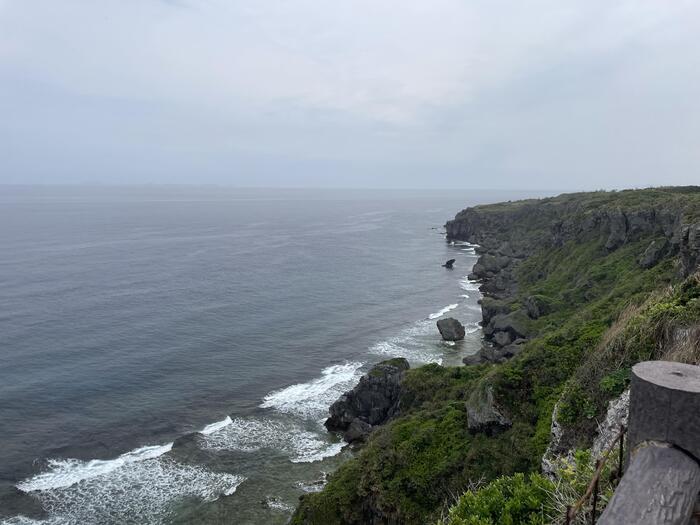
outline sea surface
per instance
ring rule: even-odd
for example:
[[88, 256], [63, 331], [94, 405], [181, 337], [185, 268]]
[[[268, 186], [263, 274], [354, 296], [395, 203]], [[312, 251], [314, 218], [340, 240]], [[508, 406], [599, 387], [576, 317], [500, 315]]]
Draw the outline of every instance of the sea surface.
[[[373, 364], [388, 357], [405, 356], [413, 366], [432, 362], [453, 366], [478, 349], [481, 335], [478, 287], [466, 278], [476, 258], [473, 245], [446, 243], [441, 225], [465, 206], [525, 196], [511, 192], [240, 190], [211, 187], [0, 187], [0, 496], [18, 488], [43, 504], [48, 516], [35, 521], [0, 510], [0, 523], [95, 524], [219, 523], [262, 524], [286, 523], [300, 495], [321, 489], [325, 476], [353, 452], [322, 426], [330, 404]], [[434, 322], [445, 315], [459, 318], [468, 330], [464, 342], [442, 343]], [[449, 258], [457, 259], [452, 271], [440, 267]]]

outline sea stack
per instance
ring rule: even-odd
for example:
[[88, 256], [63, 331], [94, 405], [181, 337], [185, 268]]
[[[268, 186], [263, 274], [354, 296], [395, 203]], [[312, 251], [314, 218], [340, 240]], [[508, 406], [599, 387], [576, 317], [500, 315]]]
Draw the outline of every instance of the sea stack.
[[464, 339], [465, 333], [465, 328], [459, 321], [453, 318], [448, 318], [437, 321], [437, 327], [444, 341], [456, 341]]

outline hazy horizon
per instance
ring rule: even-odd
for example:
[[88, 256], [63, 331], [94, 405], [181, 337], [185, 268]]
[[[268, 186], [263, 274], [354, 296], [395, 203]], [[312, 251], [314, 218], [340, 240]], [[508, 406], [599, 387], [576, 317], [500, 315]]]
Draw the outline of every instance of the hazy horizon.
[[698, 183], [700, 111], [695, 87], [700, 83], [700, 51], [695, 42], [700, 30], [700, 4], [689, 1], [538, 1], [533, 3], [442, 0], [436, 2], [359, 0], [329, 4], [311, 0], [271, 3], [213, 0], [83, 1], [0, 0], [0, 184], [147, 185], [212, 185], [243, 188], [518, 189], [558, 192]]

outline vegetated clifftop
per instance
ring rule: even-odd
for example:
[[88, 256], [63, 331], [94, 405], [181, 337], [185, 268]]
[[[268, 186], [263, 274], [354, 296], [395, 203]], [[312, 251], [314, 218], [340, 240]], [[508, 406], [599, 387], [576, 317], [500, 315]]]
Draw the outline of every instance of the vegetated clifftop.
[[[546, 199], [513, 202], [467, 208], [446, 224], [448, 240], [464, 240], [479, 244], [480, 257], [471, 277], [482, 281], [485, 347], [472, 366], [450, 368], [430, 365], [406, 371], [400, 385], [400, 412], [387, 424], [374, 431], [359, 454], [334, 473], [322, 492], [303, 497], [292, 523], [427, 523], [445, 515], [448, 523], [472, 523], [465, 516], [480, 517], [479, 523], [513, 522], [547, 523], [547, 515], [576, 494], [575, 489], [552, 500], [547, 480], [538, 475], [543, 454], [563, 457], [576, 450], [578, 459], [590, 447], [610, 401], [627, 389], [630, 367], [640, 360], [665, 358], [696, 362], [700, 359], [700, 283], [695, 275], [700, 257], [700, 187], [689, 187], [572, 194]], [[552, 440], [552, 414], [556, 405], [556, 440]], [[479, 491], [474, 488], [478, 482], [496, 480]], [[467, 489], [457, 505], [448, 512], [449, 505]], [[511, 477], [521, 471], [529, 476]], [[579, 474], [589, 467], [580, 464]]]

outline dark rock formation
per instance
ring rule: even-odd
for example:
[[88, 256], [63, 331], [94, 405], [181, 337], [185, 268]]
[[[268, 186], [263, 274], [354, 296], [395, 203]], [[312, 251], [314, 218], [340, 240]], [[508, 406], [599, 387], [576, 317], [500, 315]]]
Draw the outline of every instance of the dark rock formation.
[[[502, 205], [477, 206], [463, 210], [445, 225], [448, 241], [459, 240], [476, 244], [479, 257], [469, 277], [481, 283], [480, 289], [484, 296], [481, 303], [485, 339], [495, 345], [495, 360], [503, 358], [498, 348], [509, 347], [514, 340], [528, 337], [529, 321], [538, 319], [553, 312], [556, 306], [543, 296], [530, 296], [523, 300], [521, 311], [515, 305], [518, 292], [517, 273], [520, 263], [540, 250], [560, 246], [569, 242], [581, 243], [598, 240], [607, 252], [612, 252], [630, 243], [648, 239], [650, 243], [638, 261], [643, 268], [651, 268], [667, 257], [675, 257], [680, 275], [687, 276], [700, 266], [700, 222], [686, 211], [694, 206], [683, 199], [689, 194], [700, 192], [699, 187], [650, 189], [643, 199], [632, 191], [589, 194], [569, 194], [547, 199], [518, 201]], [[586, 291], [593, 283], [583, 281], [576, 284], [577, 289]], [[470, 363], [480, 358], [471, 356], [467, 359]]]
[[669, 244], [668, 239], [657, 240], [659, 239], [652, 241], [643, 254], [639, 261], [640, 267], [647, 269], [656, 265], [666, 254], [668, 250]]
[[385, 423], [397, 414], [399, 401], [400, 383], [405, 371], [409, 369], [408, 360], [401, 358], [396, 358], [376, 364], [359, 382], [352, 390], [342, 395], [330, 408], [330, 416], [324, 424], [329, 431], [339, 431], [344, 433], [343, 438], [350, 443], [364, 440], [374, 427]]
[[525, 338], [528, 336], [527, 319], [526, 313], [522, 310], [518, 310], [505, 314], [499, 314], [495, 316], [489, 321], [488, 325], [484, 327], [484, 334], [489, 338], [494, 340], [498, 344], [497, 336], [499, 332], [504, 332], [508, 334], [511, 341], [520, 338]]
[[482, 384], [473, 391], [466, 403], [468, 427], [471, 433], [484, 433], [488, 435], [494, 435], [504, 431], [512, 426], [511, 421], [501, 413], [494, 400], [493, 390], [491, 386]]
[[544, 315], [546, 315], [551, 312], [551, 304], [545, 297], [538, 295], [528, 296], [525, 300], [524, 304], [528, 315], [531, 319], [537, 319]]
[[465, 328], [459, 321], [453, 318], [448, 318], [437, 321], [437, 327], [443, 339], [447, 341], [456, 341], [464, 339], [465, 333]]

